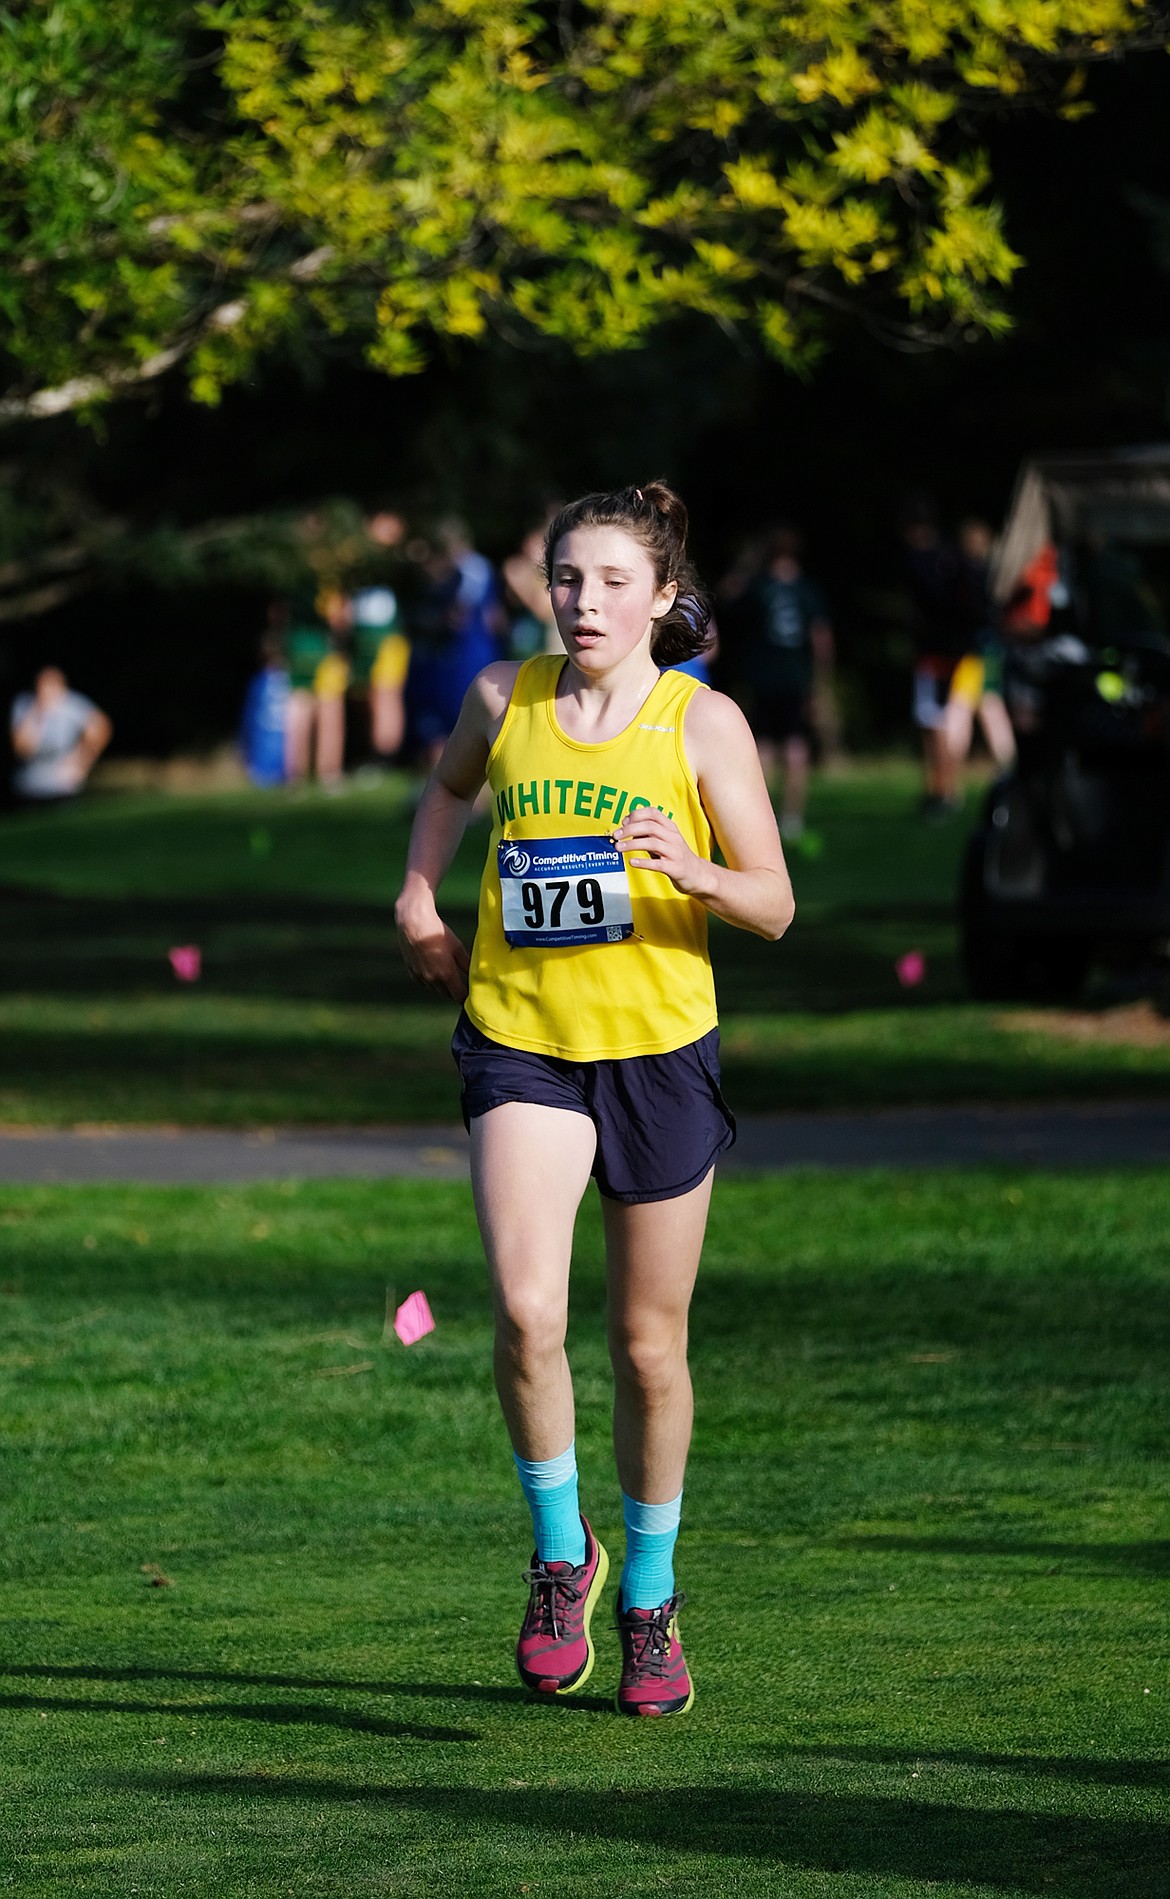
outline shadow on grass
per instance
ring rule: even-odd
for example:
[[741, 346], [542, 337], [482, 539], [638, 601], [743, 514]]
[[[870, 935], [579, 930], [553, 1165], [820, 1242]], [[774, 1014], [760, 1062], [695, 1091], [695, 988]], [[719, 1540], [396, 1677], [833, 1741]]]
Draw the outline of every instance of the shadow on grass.
[[[6, 990], [17, 993], [116, 997], [174, 993], [175, 982], [166, 957], [170, 944], [197, 940], [203, 949], [202, 990], [238, 996], [340, 1003], [419, 1004], [420, 997], [395, 950], [388, 906], [245, 894], [190, 900], [108, 897], [61, 897], [0, 887], [6, 925], [0, 960]], [[474, 930], [474, 915], [456, 908], [451, 911], [452, 925], [466, 933]]]
[[[81, 1664], [15, 1664], [6, 1668], [0, 1662], [0, 1679], [76, 1680], [115, 1683], [161, 1680], [235, 1687], [273, 1687], [293, 1690], [367, 1694], [377, 1696], [470, 1701], [527, 1706], [550, 1705], [536, 1700], [519, 1685], [392, 1681], [354, 1681], [337, 1678], [263, 1673], [213, 1671], [149, 1665], [113, 1666]], [[611, 1712], [612, 1700], [599, 1696], [577, 1695], [554, 1704], [570, 1711]], [[463, 1731], [410, 1729], [415, 1738], [442, 1739], [477, 1738]], [[384, 1731], [364, 1716], [337, 1715], [335, 1725]], [[262, 1712], [233, 1705], [224, 1710], [193, 1708], [194, 1713], [241, 1713], [245, 1718], [268, 1719]], [[167, 1712], [165, 1708], [136, 1709], [128, 1703], [96, 1703], [98, 1707], [134, 1712]], [[61, 1708], [86, 1707], [87, 1703], [54, 1701], [43, 1705]], [[316, 1712], [329, 1719], [329, 1710], [307, 1710], [306, 1719]], [[282, 1711], [279, 1704], [273, 1718], [285, 1711], [294, 1717], [296, 1710]], [[0, 1706], [9, 1705], [0, 1696]]]
[[[537, 1701], [521, 1687], [468, 1682], [358, 1681], [323, 1676], [211, 1671], [160, 1665], [22, 1664], [0, 1669], [0, 1678], [121, 1683], [161, 1680], [232, 1687], [264, 1687], [531, 1707], [553, 1705], [568, 1712], [612, 1712], [612, 1701], [602, 1696], [579, 1695], [551, 1704]], [[778, 1744], [765, 1750], [778, 1761], [815, 1759], [912, 1765], [920, 1759], [934, 1766], [961, 1767], [1098, 1785], [1170, 1788], [1170, 1765], [1162, 1762], [999, 1754], [970, 1749], [928, 1748], [917, 1754], [903, 1747]], [[278, 1708], [278, 1715], [291, 1721], [319, 1716], [340, 1727], [432, 1740], [479, 1738], [466, 1731], [402, 1726], [319, 1709]], [[26, 1705], [62, 1710], [74, 1708], [216, 1716], [226, 1712], [253, 1719], [274, 1718], [267, 1712], [232, 1703], [229, 1709], [119, 1703], [96, 1703], [13, 1697], [2, 1705]]]
[[115, 1029], [92, 1034], [50, 1027], [4, 1031], [3, 1094], [8, 1100], [33, 1104], [44, 1121], [95, 1119], [236, 1126], [263, 1123], [403, 1124], [417, 1121], [452, 1120], [457, 1116], [458, 1084], [447, 1046], [452, 1023], [437, 1016], [433, 1048], [405, 1047], [390, 1030], [381, 1036], [335, 1035], [315, 1039], [282, 1034], [251, 1036], [243, 1030], [201, 1032], [214, 1013], [208, 1008], [200, 1025], [134, 1030]]
[[[179, 1118], [212, 1123], [334, 1119], [351, 1122], [448, 1118], [454, 1111], [453, 1077], [446, 1046], [453, 1018], [450, 1005], [413, 987], [394, 947], [389, 902], [266, 889], [260, 885], [197, 894], [62, 894], [0, 882], [5, 927], [0, 945], [0, 989], [21, 999], [23, 1016], [6, 1033], [3, 1091], [9, 1118], [144, 1120]], [[957, 961], [951, 875], [941, 858], [924, 885], [914, 876], [904, 897], [872, 900], [872, 868], [857, 860], [843, 881], [834, 873], [835, 902], [814, 904], [782, 947], [724, 926], [711, 935], [717, 987], [731, 1021], [724, 1059], [730, 1094], [744, 1113], [943, 1101], [1165, 1095], [1166, 1074], [1157, 1054], [1060, 1040], [1038, 1060], [1036, 1038], [994, 1032], [989, 1008], [968, 1021], [937, 1012], [967, 1000]], [[199, 942], [204, 966], [197, 991], [182, 991], [183, 1012], [144, 1027], [124, 1006], [173, 1002], [179, 994], [166, 954], [171, 944]], [[288, 1003], [377, 1009], [377, 1017], [282, 1031], [273, 1008]], [[930, 981], [911, 991], [899, 986], [894, 965], [911, 946], [927, 955]], [[476, 920], [466, 903], [447, 901], [444, 918], [469, 942]], [[781, 1051], [766, 1025], [796, 1012], [800, 1025]], [[237, 861], [245, 836], [236, 820], [224, 837], [225, 866]], [[855, 1012], [876, 1012], [876, 1020], [832, 1025]], [[217, 1002], [231, 998], [231, 1020], [216, 1020]]]
[[73, 1713], [154, 1716], [243, 1721], [284, 1726], [317, 1726], [375, 1735], [381, 1738], [436, 1743], [477, 1741], [480, 1737], [475, 1731], [390, 1721], [349, 1710], [279, 1703], [247, 1704], [243, 1703], [189, 1704], [126, 1700], [99, 1700], [6, 1694], [0, 1695], [0, 1709], [68, 1714]]
[[774, 1860], [778, 1865], [841, 1874], [982, 1884], [1076, 1899], [1165, 1899], [1170, 1827], [1147, 1821], [973, 1809], [924, 1801], [713, 1786], [660, 1787], [655, 1791], [561, 1789], [508, 1791], [467, 1787], [416, 1787], [249, 1775], [143, 1772], [105, 1777], [102, 1784], [134, 1795], [201, 1796], [254, 1804], [258, 1800], [358, 1803], [372, 1810], [449, 1822], [466, 1844], [470, 1828], [511, 1829], [522, 1842], [543, 1834], [580, 1844], [590, 1839], [647, 1848], [660, 1857], [667, 1853]]
[[[241, 891], [195, 898], [105, 895], [69, 896], [0, 884], [7, 928], [0, 956], [5, 988], [15, 993], [106, 996], [172, 993], [175, 984], [165, 956], [172, 943], [198, 940], [204, 951], [202, 989], [234, 996], [418, 1006], [419, 999], [394, 948], [389, 904]], [[820, 1011], [884, 1006], [908, 1008], [963, 999], [953, 945], [953, 911], [949, 898], [939, 903], [847, 908], [806, 923], [778, 960], [773, 945], [742, 931], [720, 929], [712, 943], [718, 986], [740, 1011], [767, 1013], [795, 1008]], [[892, 963], [909, 938], [926, 946], [932, 960], [929, 997], [909, 996], [897, 986]], [[475, 912], [448, 901], [443, 916], [468, 942], [474, 933]]]
[[1047, 1558], [1054, 1563], [1066, 1561], [1112, 1566], [1154, 1575], [1170, 1575], [1170, 1541], [1112, 1544], [1086, 1544], [1006, 1540], [993, 1538], [940, 1538], [875, 1534], [832, 1539], [836, 1547], [864, 1549], [875, 1553], [894, 1552], [965, 1556], [1015, 1556]]
[[965, 1768], [983, 1772], [1009, 1773], [1025, 1778], [1053, 1779], [1078, 1784], [1170, 1790], [1170, 1764], [1158, 1761], [1092, 1759], [1074, 1756], [1062, 1757], [997, 1754], [968, 1749], [925, 1747], [917, 1754], [904, 1747], [833, 1745], [788, 1747], [781, 1744], [767, 1750], [776, 1761], [819, 1760], [908, 1767]]

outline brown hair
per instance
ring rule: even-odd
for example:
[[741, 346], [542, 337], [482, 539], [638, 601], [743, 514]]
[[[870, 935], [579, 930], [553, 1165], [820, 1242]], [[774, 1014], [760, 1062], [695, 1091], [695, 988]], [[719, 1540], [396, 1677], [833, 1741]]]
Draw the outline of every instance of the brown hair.
[[683, 501], [665, 481], [655, 480], [638, 487], [589, 494], [563, 507], [551, 522], [545, 538], [546, 574], [551, 581], [557, 547], [567, 534], [581, 527], [614, 526], [625, 530], [651, 558], [657, 590], [676, 580], [679, 589], [672, 607], [656, 621], [651, 640], [651, 655], [662, 666], [697, 657], [710, 646], [711, 597], [703, 588], [686, 554], [688, 515]]

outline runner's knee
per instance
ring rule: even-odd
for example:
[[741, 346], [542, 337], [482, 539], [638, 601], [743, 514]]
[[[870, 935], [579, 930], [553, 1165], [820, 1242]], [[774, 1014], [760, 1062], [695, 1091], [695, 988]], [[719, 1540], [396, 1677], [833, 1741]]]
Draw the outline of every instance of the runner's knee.
[[687, 1333], [684, 1325], [656, 1325], [652, 1327], [623, 1326], [610, 1332], [610, 1350], [615, 1376], [626, 1385], [637, 1389], [644, 1397], [650, 1398], [668, 1392], [685, 1372], [687, 1355]]
[[558, 1295], [546, 1295], [536, 1290], [524, 1289], [496, 1295], [496, 1344], [510, 1357], [523, 1360], [537, 1360], [558, 1355], [563, 1351], [567, 1329], [567, 1308], [564, 1299]]

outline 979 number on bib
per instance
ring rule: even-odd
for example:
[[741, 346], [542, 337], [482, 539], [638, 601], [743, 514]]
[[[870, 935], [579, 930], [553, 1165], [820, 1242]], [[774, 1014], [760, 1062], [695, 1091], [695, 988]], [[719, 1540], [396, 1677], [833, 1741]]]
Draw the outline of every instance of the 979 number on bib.
[[632, 904], [624, 859], [607, 837], [578, 837], [501, 841], [498, 847], [504, 937], [513, 946], [563, 947], [620, 942], [633, 934]]

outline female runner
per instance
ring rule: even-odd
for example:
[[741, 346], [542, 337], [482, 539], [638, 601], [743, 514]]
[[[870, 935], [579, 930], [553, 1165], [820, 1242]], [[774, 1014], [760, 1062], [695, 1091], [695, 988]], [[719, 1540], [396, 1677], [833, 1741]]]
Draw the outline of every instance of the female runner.
[[[476, 1208], [495, 1293], [495, 1380], [536, 1538], [516, 1656], [521, 1680], [539, 1696], [576, 1692], [593, 1671], [592, 1614], [608, 1573], [608, 1557], [579, 1510], [571, 1376], [565, 1354], [570, 1260], [576, 1212], [591, 1174], [602, 1196], [606, 1240], [609, 1344], [615, 1379], [614, 1442], [627, 1540], [615, 1611], [623, 1656], [617, 1708], [636, 1717], [684, 1713], [695, 1693], [679, 1637], [673, 1559], [694, 1408], [687, 1361], [687, 1317], [703, 1239], [716, 1157], [734, 1142], [734, 1121], [719, 1092], [717, 1013], [707, 941], [707, 913], [775, 941], [795, 910], [774, 817], [748, 723], [732, 701], [668, 666], [704, 650], [709, 608], [686, 557], [686, 508], [667, 485], [657, 482], [574, 501], [552, 521], [545, 545], [552, 604], [566, 655], [492, 664], [477, 675], [417, 812], [396, 918], [405, 961], [417, 981], [465, 1005], [451, 1046], [461, 1072]], [[471, 955], [437, 913], [436, 896], [486, 777], [494, 819]]]

